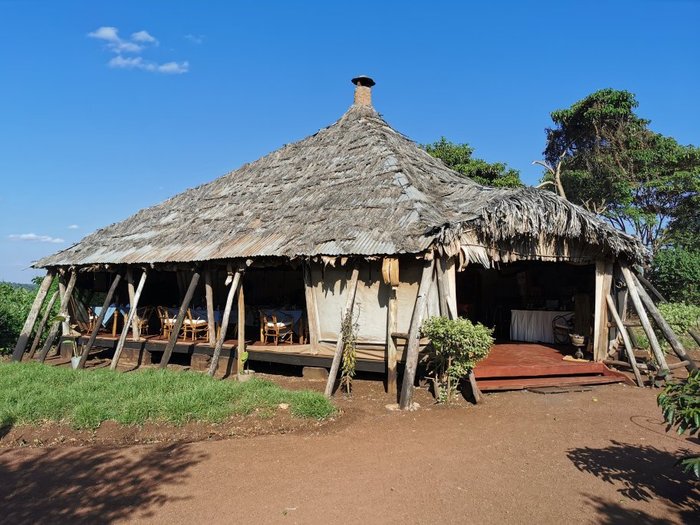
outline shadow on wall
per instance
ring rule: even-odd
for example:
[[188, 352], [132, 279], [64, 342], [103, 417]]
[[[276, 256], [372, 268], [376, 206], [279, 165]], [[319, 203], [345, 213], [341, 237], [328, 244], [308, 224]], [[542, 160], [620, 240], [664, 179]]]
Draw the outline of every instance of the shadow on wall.
[[96, 448], [70, 449], [53, 449], [22, 451], [6, 451], [0, 455], [0, 478], [3, 487], [0, 493], [0, 506], [3, 521], [7, 523], [105, 523], [117, 520], [152, 517], [161, 506], [171, 501], [188, 499], [188, 496], [171, 496], [167, 495], [188, 476], [188, 469], [207, 458], [207, 454], [197, 453], [188, 445], [173, 445], [159, 448], [138, 448], [110, 450]]
[[[669, 508], [678, 513], [679, 518], [697, 516], [700, 511], [699, 484], [690, 474], [686, 474], [675, 464], [679, 458], [691, 452], [683, 449], [673, 453], [650, 446], [636, 445], [612, 441], [610, 446], [598, 449], [586, 447], [568, 450], [566, 455], [580, 471], [591, 473], [605, 482], [623, 486], [617, 490], [621, 495], [633, 501], [646, 502], [661, 498], [667, 500]], [[597, 509], [600, 517], [606, 519], [605, 523], [628, 523], [632, 522], [653, 524], [665, 522], [624, 507], [614, 502], [608, 502], [598, 498], [590, 498], [591, 505]]]

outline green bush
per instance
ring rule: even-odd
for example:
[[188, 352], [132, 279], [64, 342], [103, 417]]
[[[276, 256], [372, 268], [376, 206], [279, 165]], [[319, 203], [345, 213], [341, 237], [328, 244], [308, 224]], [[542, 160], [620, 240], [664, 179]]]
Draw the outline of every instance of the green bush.
[[480, 360], [486, 357], [494, 341], [492, 335], [493, 329], [488, 328], [479, 323], [473, 324], [470, 320], [462, 318], [451, 320], [445, 317], [431, 317], [425, 321], [421, 329], [422, 335], [432, 340], [428, 351], [429, 365], [429, 371], [435, 387], [435, 393], [438, 400], [449, 402], [457, 388], [459, 380], [468, 374]]
[[669, 302], [682, 302], [700, 305], [700, 251], [695, 251], [676, 248], [669, 248], [657, 251], [653, 260], [650, 275], [650, 279]]
[[[678, 434], [688, 433], [691, 437], [700, 433], [700, 372], [695, 371], [685, 380], [668, 385], [658, 397], [657, 401], [662, 410], [663, 416], [668, 424], [668, 430], [676, 426]], [[678, 461], [686, 472], [692, 471], [696, 477], [700, 479], [700, 456], [691, 456], [682, 458]]]
[[0, 285], [0, 354], [10, 353], [13, 349], [24, 323], [36, 294], [36, 290], [32, 290], [12, 284], [2, 282]]
[[660, 303], [658, 306], [660, 312], [665, 320], [669, 323], [676, 334], [679, 335], [684, 334], [688, 329], [700, 327], [700, 305], [677, 303]]

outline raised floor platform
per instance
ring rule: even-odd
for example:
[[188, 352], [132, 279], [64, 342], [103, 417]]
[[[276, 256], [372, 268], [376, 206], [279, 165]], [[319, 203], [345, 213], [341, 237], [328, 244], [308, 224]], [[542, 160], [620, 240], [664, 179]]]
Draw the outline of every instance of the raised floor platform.
[[479, 388], [484, 391], [517, 390], [536, 387], [602, 384], [620, 382], [631, 382], [626, 375], [607, 368], [604, 364], [590, 361], [584, 362], [564, 360], [567, 348], [550, 345], [526, 343], [504, 343], [494, 345], [488, 357], [479, 363], [474, 370]]

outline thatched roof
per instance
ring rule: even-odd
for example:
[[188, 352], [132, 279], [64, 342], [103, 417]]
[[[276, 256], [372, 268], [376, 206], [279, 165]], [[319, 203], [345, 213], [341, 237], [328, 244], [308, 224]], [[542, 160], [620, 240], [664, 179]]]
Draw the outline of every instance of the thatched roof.
[[125, 220], [92, 233], [73, 246], [36, 262], [37, 267], [77, 265], [184, 262], [267, 256], [300, 257], [361, 255], [365, 256], [423, 252], [437, 244], [452, 252], [462, 245], [505, 243], [509, 248], [532, 252], [533, 242], [570, 240], [595, 246], [599, 251], [639, 259], [639, 245], [630, 237], [620, 233], [587, 212], [545, 191], [530, 188], [513, 190], [487, 188], [461, 176], [389, 126], [370, 105], [353, 105], [336, 123], [299, 142], [284, 147], [211, 182], [183, 192], [155, 206], [144, 209]]

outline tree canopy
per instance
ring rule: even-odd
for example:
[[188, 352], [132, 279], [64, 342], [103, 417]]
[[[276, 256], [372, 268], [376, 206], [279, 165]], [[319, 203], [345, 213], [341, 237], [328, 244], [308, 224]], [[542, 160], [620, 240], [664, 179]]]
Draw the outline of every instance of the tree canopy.
[[[606, 217], [614, 226], [638, 236], [653, 252], [674, 238], [697, 243], [697, 230], [689, 232], [685, 224], [688, 218], [697, 217], [696, 203], [700, 192], [700, 148], [680, 144], [674, 139], [649, 130], [650, 121], [640, 117], [635, 113], [638, 103], [633, 93], [611, 89], [602, 89], [566, 108], [552, 112], [551, 116], [554, 126], [546, 130], [547, 142], [544, 153], [546, 161], [552, 166], [561, 163], [561, 179], [567, 196], [570, 200]], [[544, 180], [552, 177], [547, 173]]]
[[481, 184], [496, 187], [518, 187], [523, 186], [520, 176], [519, 171], [509, 167], [504, 163], [490, 163], [484, 160], [472, 157], [474, 149], [466, 143], [462, 144], [453, 143], [443, 137], [436, 142], [424, 146], [425, 150], [432, 156], [440, 159], [451, 169]]

